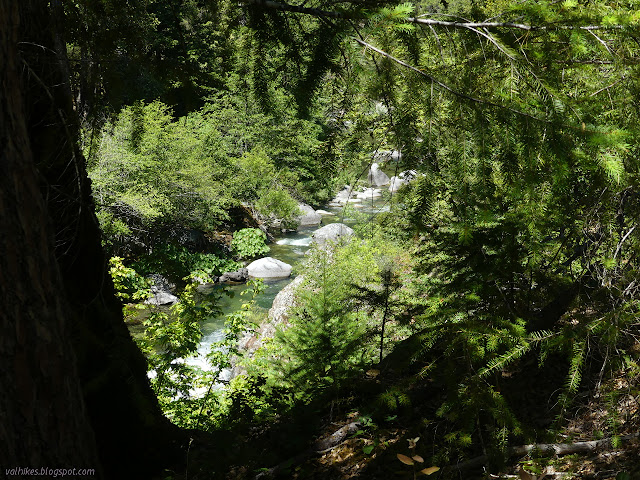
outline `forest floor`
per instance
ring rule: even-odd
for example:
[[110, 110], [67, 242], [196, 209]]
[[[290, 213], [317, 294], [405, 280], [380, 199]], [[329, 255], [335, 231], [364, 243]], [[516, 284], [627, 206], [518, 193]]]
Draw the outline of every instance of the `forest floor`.
[[[279, 478], [321, 480], [370, 479], [374, 480], [428, 478], [541, 480], [549, 479], [614, 480], [640, 480], [640, 441], [637, 436], [640, 429], [640, 378], [624, 371], [617, 371], [605, 382], [600, 382], [596, 371], [590, 380], [599, 387], [581, 392], [572, 411], [567, 413], [560, 427], [553, 427], [549, 404], [554, 392], [549, 388], [540, 387], [543, 377], [554, 376], [554, 369], [562, 370], [556, 364], [550, 369], [536, 369], [528, 365], [526, 375], [515, 375], [518, 379], [504, 384], [504, 394], [521, 406], [519, 414], [528, 417], [540, 432], [540, 444], [582, 446], [582, 452], [563, 454], [537, 452], [509, 456], [502, 465], [490, 465], [483, 455], [482, 439], [474, 438], [473, 445], [467, 449], [470, 460], [459, 464], [430, 464], [428, 459], [437, 458], [436, 452], [446, 446], [447, 425], [433, 415], [439, 399], [432, 384], [426, 382], [409, 385], [392, 372], [378, 375], [377, 370], [362, 381], [369, 385], [359, 389], [359, 394], [332, 404], [321, 413], [314, 434], [293, 456], [285, 457], [276, 465], [262, 465], [259, 470], [255, 461], [229, 468], [225, 476], [227, 480]], [[363, 412], [371, 407], [373, 395], [400, 383], [408, 391], [409, 399], [394, 415], [376, 416], [378, 424]], [[263, 442], [256, 438], [247, 440], [258, 445]], [[270, 435], [269, 445], [279, 441]], [[433, 472], [429, 477], [420, 471]]]

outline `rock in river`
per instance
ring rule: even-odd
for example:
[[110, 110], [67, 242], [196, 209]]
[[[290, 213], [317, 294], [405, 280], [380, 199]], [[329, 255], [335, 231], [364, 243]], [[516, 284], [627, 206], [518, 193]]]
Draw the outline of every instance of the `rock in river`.
[[290, 276], [292, 268], [290, 265], [271, 257], [264, 257], [253, 262], [247, 266], [248, 273], [250, 277], [267, 279], [286, 278]]
[[157, 305], [173, 305], [179, 301], [178, 297], [177, 297], [169, 292], [162, 291], [152, 292], [152, 296], [146, 300], [145, 300], [144, 304]]
[[368, 175], [368, 181], [371, 185], [376, 186], [384, 186], [389, 184], [389, 177], [382, 171], [377, 163], [372, 163]]
[[234, 272], [226, 272], [221, 275], [218, 280], [220, 283], [233, 282], [247, 282], [249, 274], [247, 268], [241, 268]]
[[347, 238], [352, 236], [354, 232], [353, 229], [342, 223], [331, 223], [315, 231], [312, 236], [312, 241], [319, 245], [324, 245], [328, 241], [333, 242], [337, 242], [343, 238]]
[[153, 305], [173, 305], [179, 301], [178, 297], [174, 295], [171, 291], [176, 286], [164, 277], [158, 274], [152, 274], [146, 278], [150, 279], [152, 284], [150, 290], [152, 295], [143, 303]]
[[[239, 347], [241, 351], [246, 351], [251, 355], [259, 348], [263, 345], [264, 339], [273, 338], [277, 327], [282, 324], [289, 326], [288, 320], [292, 309], [296, 304], [296, 289], [302, 284], [304, 277], [299, 275], [279, 292], [274, 299], [273, 304], [268, 313], [268, 317], [266, 321], [260, 325], [256, 332], [246, 334], [239, 342]], [[239, 369], [237, 369], [236, 373], [239, 373]]]
[[394, 193], [395, 193], [404, 185], [408, 183], [408, 181], [402, 178], [396, 176], [392, 176], [390, 180], [389, 192]]
[[306, 204], [302, 203], [297, 205], [302, 213], [298, 218], [299, 226], [313, 226], [321, 224], [322, 220], [322, 216], [315, 211], [312, 207]]

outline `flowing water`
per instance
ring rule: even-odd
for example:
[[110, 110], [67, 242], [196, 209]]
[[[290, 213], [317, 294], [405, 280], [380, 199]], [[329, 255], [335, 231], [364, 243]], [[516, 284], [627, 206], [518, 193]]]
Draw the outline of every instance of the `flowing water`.
[[[374, 215], [382, 211], [388, 211], [389, 207], [382, 198], [355, 204], [359, 206], [353, 209], [353, 218], [345, 217], [343, 207], [327, 207], [326, 209], [332, 215], [323, 215], [322, 224], [318, 226], [301, 228], [298, 232], [279, 235], [270, 246], [270, 251], [267, 255], [294, 266], [291, 278], [272, 281], [264, 281], [265, 291], [255, 298], [257, 307], [266, 311], [270, 308], [277, 293], [295, 278], [306, 252], [310, 248], [311, 236], [315, 230], [330, 223], [341, 222], [353, 227], [358, 224], [369, 222]], [[239, 310], [242, 304], [248, 302], [248, 297], [239, 294], [248, 288], [246, 285], [231, 285], [226, 287], [231, 296], [223, 296], [218, 304], [222, 310], [222, 315], [214, 318], [210, 318], [201, 325], [203, 337], [198, 349], [198, 355], [186, 361], [190, 364], [205, 369], [209, 369], [205, 356], [210, 350], [212, 344], [221, 340], [223, 335], [224, 315]], [[230, 373], [223, 372], [222, 377]]]

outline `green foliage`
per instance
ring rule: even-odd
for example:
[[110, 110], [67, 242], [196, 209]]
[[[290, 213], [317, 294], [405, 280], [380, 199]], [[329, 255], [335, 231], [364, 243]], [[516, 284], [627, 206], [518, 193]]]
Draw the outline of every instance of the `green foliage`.
[[256, 202], [256, 209], [262, 215], [267, 218], [283, 220], [283, 226], [286, 228], [295, 228], [297, 225], [296, 217], [300, 214], [298, 203], [293, 199], [289, 193], [281, 189], [276, 188], [272, 189], [263, 190]]
[[[563, 415], [588, 378], [586, 366], [595, 360], [617, 364], [611, 352], [624, 352], [636, 341], [639, 298], [637, 218], [640, 211], [638, 163], [638, 12], [621, 3], [469, 1], [429, 2], [343, 2], [331, 22], [308, 15], [292, 20], [294, 13], [251, 4], [231, 30], [227, 2], [220, 3], [220, 27], [207, 22], [197, 29], [197, 2], [183, 1], [173, 22], [168, 7], [152, 1], [143, 16], [114, 23], [134, 24], [159, 59], [170, 53], [190, 65], [189, 74], [147, 90], [194, 91], [212, 85], [193, 72], [228, 72], [223, 94], [212, 93], [206, 106], [176, 120], [168, 107], [158, 102], [133, 104], [111, 119], [87, 149], [106, 245], [114, 250], [135, 242], [158, 253], [169, 225], [208, 231], [228, 223], [230, 209], [246, 204], [259, 218], [292, 220], [298, 213], [295, 199], [326, 200], [330, 183], [356, 183], [377, 150], [398, 149], [404, 154], [396, 169], [415, 168], [420, 176], [390, 200], [391, 212], [381, 218], [380, 229], [405, 241], [403, 248], [415, 257], [416, 271], [385, 276], [382, 247], [354, 242], [336, 251], [315, 253], [306, 267], [309, 273], [288, 330], [281, 330], [262, 358], [263, 371], [237, 381], [229, 397], [212, 395], [229, 410], [267, 419], [273, 412], [275, 392], [291, 391], [304, 400], [321, 392], [333, 393], [386, 350], [384, 324], [396, 328], [406, 318], [423, 342], [411, 356], [423, 373], [447, 391], [436, 415], [448, 425], [444, 450], [454, 459], [480, 436], [489, 450], [504, 449], [511, 437], [524, 435], [527, 428], [501, 389], [504, 377], [517, 374], [522, 362], [537, 356], [538, 364], [563, 357], [567, 373], [555, 413]], [[199, 258], [174, 250], [163, 259], [180, 277], [197, 267], [210, 275], [224, 268], [215, 257]], [[127, 13], [143, 4], [100, 1], [94, 6], [75, 0], [66, 7], [72, 11]], [[194, 328], [162, 325], [157, 336], [167, 345], [196, 336]], [[264, 247], [261, 239], [243, 240], [239, 231], [237, 254], [251, 256]], [[135, 279], [122, 266], [114, 268], [129, 296], [135, 289]], [[132, 55], [134, 46], [109, 36], [117, 56]], [[78, 59], [89, 43], [78, 29], [72, 49]], [[401, 407], [407, 396], [390, 389], [388, 400]], [[120, 31], [102, 26], [91, 14], [84, 23], [105, 32]], [[335, 2], [319, 0], [309, 6], [336, 10]], [[203, 38], [214, 38], [220, 53], [214, 57]], [[171, 376], [162, 374], [169, 393], [179, 391]], [[472, 27], [488, 18], [504, 24]], [[153, 272], [152, 262], [135, 267], [142, 272]], [[408, 17], [435, 21], [428, 25], [409, 22]], [[374, 239], [372, 223], [359, 232]]]
[[225, 0], [205, 5], [195, 0], [186, 0], [176, 3], [169, 3], [157, 0], [70, 0], [62, 3], [66, 19], [63, 25], [70, 62], [72, 84], [80, 113], [92, 121], [99, 120], [106, 110], [117, 110], [138, 100], [150, 101], [157, 99], [175, 106], [183, 114], [201, 107], [203, 98], [213, 89], [223, 87], [225, 79], [224, 71], [231, 68], [233, 61], [233, 47], [230, 33], [231, 25], [236, 16], [229, 1]]
[[112, 213], [105, 209], [101, 209], [96, 212], [97, 217], [99, 222], [103, 237], [102, 240], [103, 245], [107, 250], [112, 252], [118, 249], [119, 246], [126, 244], [127, 240], [131, 235], [131, 230], [127, 224], [122, 220], [115, 217]]
[[119, 257], [112, 257], [109, 261], [109, 272], [116, 290], [116, 295], [124, 301], [129, 300], [135, 302], [147, 299], [151, 295], [150, 288], [150, 282], [139, 274], [135, 269], [127, 267], [123, 264], [123, 259]]
[[[210, 391], [204, 399], [203, 405], [210, 404], [211, 411], [215, 411], [214, 416], [203, 419], [203, 425], [226, 427], [241, 425], [249, 426], [259, 422], [266, 422], [275, 418], [291, 405], [290, 393], [284, 388], [273, 384], [262, 373], [255, 375], [239, 375], [232, 379], [224, 390], [215, 395], [210, 397]], [[232, 358], [235, 365], [245, 366], [244, 353], [238, 349], [238, 337], [254, 332], [256, 325], [253, 309], [255, 297], [264, 291], [264, 286], [260, 280], [250, 281], [251, 290], [242, 291], [242, 294], [252, 294], [252, 301], [242, 305], [240, 310], [226, 316], [223, 339], [212, 345], [211, 351], [207, 357], [213, 368], [214, 376], [225, 368], [230, 368]]]
[[231, 243], [231, 249], [240, 259], [248, 259], [253, 258], [267, 254], [269, 252], [269, 248], [266, 244], [267, 236], [262, 230], [254, 228], [245, 228], [234, 233]]
[[255, 297], [264, 291], [264, 286], [261, 279], [248, 281], [250, 289], [242, 291], [241, 295], [252, 295], [251, 300], [241, 306], [240, 310], [226, 315], [223, 333], [223, 339], [216, 343], [212, 344], [212, 349], [208, 356], [209, 361], [218, 371], [231, 366], [230, 359], [232, 356], [241, 354], [238, 348], [237, 341], [240, 335], [248, 332], [252, 332], [256, 325], [251, 322], [251, 315]]
[[[319, 132], [310, 122], [286, 120], [279, 121], [249, 110], [239, 104], [239, 97], [214, 98], [200, 111], [175, 120], [169, 107], [157, 101], [148, 104], [140, 103], [124, 108], [115, 119], [104, 126], [89, 154], [89, 172], [91, 176], [105, 243], [114, 252], [127, 252], [134, 244], [149, 249], [166, 241], [168, 235], [180, 229], [208, 231], [218, 228], [231, 221], [229, 210], [248, 204], [259, 218], [284, 220], [291, 227], [299, 211], [293, 195], [313, 202], [324, 180], [320, 176], [322, 172], [315, 153]], [[275, 142], [275, 138], [287, 138], [286, 144]]]
[[150, 254], [141, 257], [133, 263], [135, 269], [144, 275], [158, 273], [166, 276], [175, 282], [179, 282], [186, 277], [195, 276], [203, 278], [217, 276], [223, 273], [237, 270], [242, 265], [237, 262], [214, 254], [202, 253], [192, 253], [187, 248], [169, 243], [165, 243], [156, 247]]
[[[614, 6], [576, 8], [571, 2], [510, 5], [506, 2], [418, 2], [411, 16], [442, 21], [458, 18], [480, 22], [487, 17], [531, 25], [564, 25], [522, 36], [507, 28], [486, 29], [450, 28], [445, 35], [437, 24], [418, 32], [395, 28], [391, 7], [375, 12], [362, 38], [384, 52], [369, 63], [364, 55], [352, 71], [360, 80], [348, 114], [353, 126], [341, 138], [358, 137], [376, 148], [402, 148], [404, 166], [417, 169], [421, 175], [393, 200], [397, 209], [381, 219], [382, 228], [412, 244], [418, 265], [410, 288], [416, 293], [409, 307], [417, 326], [428, 332], [413, 359], [424, 366], [425, 376], [447, 386], [447, 399], [438, 411], [451, 427], [451, 449], [462, 452], [473, 435], [479, 435], [497, 450], [504, 448], [511, 437], [525, 433], [522, 420], [501, 391], [502, 379], [518, 372], [522, 361], [537, 356], [540, 363], [564, 356], [567, 374], [555, 413], [566, 413], [579, 390], [585, 387], [585, 366], [614, 349], [633, 343], [628, 313], [637, 309], [636, 268], [637, 237], [632, 239], [639, 203], [628, 198], [637, 196], [637, 155], [631, 141], [638, 133], [637, 112], [628, 108], [627, 100], [636, 96], [637, 88], [626, 81], [640, 52], [624, 31], [634, 21]], [[626, 27], [599, 30], [595, 37], [574, 25], [610, 24], [614, 17]], [[625, 268], [612, 259], [616, 253], [626, 255]], [[421, 71], [410, 70], [393, 61], [390, 55]]]
[[[98, 147], [90, 163], [89, 173], [93, 181], [94, 193], [100, 210], [107, 211], [102, 215], [105, 221], [116, 219], [128, 225], [130, 236], [127, 241], [137, 241], [152, 245], [165, 232], [178, 226], [203, 230], [211, 229], [227, 218], [226, 210], [239, 203], [225, 192], [223, 178], [233, 170], [229, 162], [218, 153], [216, 133], [200, 114], [194, 114], [180, 122], [175, 122], [168, 107], [158, 102], [139, 104], [123, 109], [116, 120], [104, 127]], [[119, 242], [107, 238], [112, 244]], [[106, 234], [109, 228], [103, 228]]]
[[289, 189], [298, 182], [298, 176], [293, 172], [284, 168], [277, 169], [273, 159], [267, 155], [263, 146], [256, 146], [250, 151], [245, 153], [238, 159], [237, 164], [242, 174], [243, 181], [242, 186], [244, 197], [251, 200], [259, 216], [269, 221], [281, 220], [291, 227], [295, 221], [295, 217], [299, 214], [297, 203], [291, 195]]
[[144, 322], [146, 329], [142, 338], [138, 339], [138, 344], [147, 357], [149, 371], [154, 373], [151, 377], [151, 383], [166, 414], [179, 424], [180, 418], [176, 413], [181, 405], [191, 398], [190, 389], [197, 385], [202, 374], [197, 368], [186, 363], [184, 360], [195, 355], [202, 336], [200, 322], [206, 318], [219, 313], [215, 297], [201, 298], [197, 295], [197, 283], [188, 282], [180, 297], [180, 301], [171, 307], [169, 312], [157, 310]]
[[290, 319], [291, 326], [285, 330], [279, 330], [276, 335], [274, 347], [279, 353], [278, 366], [280, 381], [286, 385], [300, 398], [307, 398], [325, 390], [337, 391], [356, 372], [363, 367], [368, 355], [362, 343], [366, 324], [366, 317], [361, 313], [352, 311], [350, 307], [341, 301], [340, 286], [333, 282], [329, 267], [320, 271], [315, 285], [309, 285], [299, 293], [300, 306], [296, 308]]
[[[221, 372], [232, 367], [232, 361], [239, 362], [242, 355], [238, 348], [238, 337], [253, 330], [253, 298], [263, 290], [262, 281], [250, 281], [250, 288], [241, 294], [252, 294], [252, 299], [241, 306], [240, 310], [226, 315], [221, 339], [213, 343], [207, 357], [208, 368], [204, 371], [184, 361], [196, 354], [202, 335], [200, 323], [207, 318], [221, 314], [217, 304], [220, 294], [213, 294], [203, 297], [197, 293], [197, 283], [189, 281], [180, 296], [180, 302], [173, 306], [169, 312], [155, 311], [145, 323], [145, 335], [137, 341], [148, 359], [151, 382], [165, 414], [176, 424], [185, 428], [211, 429], [217, 427], [228, 427], [234, 423], [244, 421], [250, 413], [257, 415], [271, 415], [274, 411], [270, 402], [279, 403], [269, 394], [262, 394], [263, 386], [259, 379], [235, 380], [230, 388], [220, 389], [223, 383], [220, 379]], [[242, 417], [227, 417], [233, 412], [246, 415]]]
[[295, 398], [306, 401], [320, 393], [334, 395], [355, 376], [361, 375], [364, 368], [374, 362], [378, 353], [376, 335], [380, 335], [380, 321], [369, 313], [375, 308], [360, 293], [365, 285], [370, 289], [381, 280], [380, 258], [391, 249], [378, 247], [376, 241], [354, 241], [329, 249], [315, 248], [304, 266], [305, 280], [296, 292], [296, 304], [288, 318], [289, 326], [277, 330], [274, 340], [263, 349], [254, 368], [259, 368], [261, 373], [269, 372], [268, 379], [271, 384], [287, 388]]

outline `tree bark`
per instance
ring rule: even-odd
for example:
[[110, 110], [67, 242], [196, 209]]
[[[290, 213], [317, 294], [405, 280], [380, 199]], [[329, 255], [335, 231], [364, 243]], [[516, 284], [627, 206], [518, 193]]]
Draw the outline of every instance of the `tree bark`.
[[0, 381], [2, 392], [0, 399], [0, 469], [15, 468], [99, 468], [93, 433], [86, 414], [69, 336], [68, 305], [58, 291], [61, 280], [55, 257], [48, 213], [37, 182], [38, 177], [31, 148], [21, 85], [22, 66], [17, 50], [20, 17], [16, 1], [0, 0], [0, 161], [0, 305], [0, 355], [2, 362]]
[[96, 450], [107, 478], [148, 478], [153, 470], [167, 464], [177, 451], [172, 443], [182, 435], [163, 416], [146, 376], [146, 362], [128, 334], [108, 273], [84, 159], [77, 145], [77, 116], [73, 110], [68, 76], [64, 72], [65, 59], [60, 57], [57, 18], [45, 0], [0, 0], [0, 185], [0, 297], [2, 301], [0, 351], [4, 361], [0, 380], [3, 393], [0, 405], [2, 444], [1, 466], [55, 467], [60, 464], [97, 467]]

